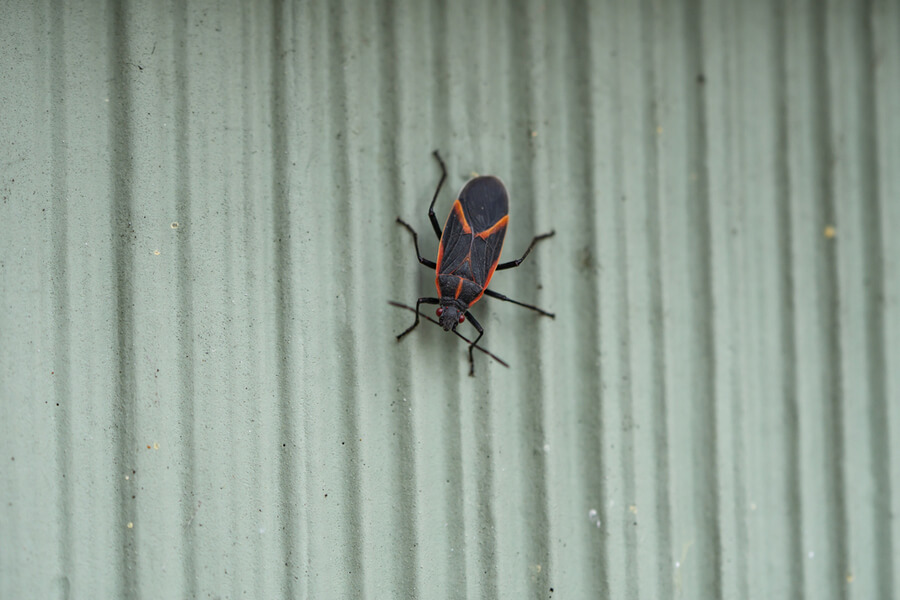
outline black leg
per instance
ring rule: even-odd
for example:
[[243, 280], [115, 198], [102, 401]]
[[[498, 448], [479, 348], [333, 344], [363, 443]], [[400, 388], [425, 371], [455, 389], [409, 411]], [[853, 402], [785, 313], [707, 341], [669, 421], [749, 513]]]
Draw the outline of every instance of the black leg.
[[530, 244], [521, 258], [501, 264], [496, 267], [496, 270], [503, 270], [518, 267], [528, 255], [537, 242], [555, 235], [555, 230], [535, 237]]
[[398, 341], [399, 341], [407, 334], [415, 328], [419, 323], [420, 317], [419, 308], [420, 304], [424, 303], [429, 304], [439, 304], [440, 300], [436, 298], [423, 297], [418, 299], [416, 304], [416, 308], [415, 310], [416, 314], [414, 324], [408, 328], [400, 334], [396, 336]]
[[442, 236], [442, 230], [436, 218], [433, 208], [441, 188], [446, 178], [447, 174], [446, 167], [437, 150], [435, 150], [432, 155], [436, 158], [440, 165], [442, 170], [442, 175], [429, 207], [428, 215], [434, 231], [439, 241]]
[[[509, 364], [499, 357], [490, 352], [483, 347], [477, 346], [476, 348], [490, 357], [505, 367], [509, 368]], [[415, 313], [415, 308], [393, 301], [388, 301], [389, 305], [407, 310]], [[422, 314], [421, 318], [434, 324], [440, 326], [440, 322], [426, 315]], [[468, 344], [471, 344], [471, 341], [456, 330], [452, 330], [453, 333]]]
[[479, 334], [469, 346], [469, 351], [470, 371], [469, 376], [474, 378], [474, 367], [473, 350], [484, 333], [483, 327], [479, 323], [472, 315], [469, 311], [465, 311], [465, 316], [477, 330]]
[[418, 246], [417, 239], [417, 233], [411, 226], [401, 219], [397, 217], [396, 221], [400, 224], [404, 226], [413, 236], [414, 244], [417, 256], [419, 262], [427, 267], [434, 269], [436, 268], [436, 263], [423, 257], [420, 253]]
[[497, 299], [510, 302], [523, 307], [536, 311], [542, 315], [552, 317], [550, 318], [555, 318], [555, 314], [546, 311], [540, 308], [514, 300], [502, 294], [489, 289], [485, 289], [484, 294]]

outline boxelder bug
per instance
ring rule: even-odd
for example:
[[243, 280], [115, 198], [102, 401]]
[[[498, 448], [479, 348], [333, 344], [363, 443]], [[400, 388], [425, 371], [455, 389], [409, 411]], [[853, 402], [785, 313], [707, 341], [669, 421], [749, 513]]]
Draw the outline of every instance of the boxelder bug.
[[422, 303], [439, 305], [437, 314], [445, 331], [453, 331], [468, 318], [479, 334], [469, 346], [470, 376], [474, 375], [473, 350], [485, 332], [468, 308], [485, 295], [528, 308], [552, 319], [556, 316], [535, 306], [516, 301], [487, 288], [495, 271], [518, 267], [524, 260], [538, 241], [555, 235], [553, 231], [535, 237], [520, 259], [498, 264], [508, 223], [508, 194], [502, 182], [494, 176], [480, 176], [469, 180], [463, 187], [453, 205], [442, 232], [434, 212], [434, 205], [447, 175], [446, 165], [435, 150], [434, 155], [441, 167], [442, 175], [429, 208], [428, 214], [433, 229], [439, 241], [437, 262], [424, 258], [419, 251], [416, 231], [408, 224], [398, 217], [397, 222], [402, 225], [412, 234], [418, 261], [437, 272], [435, 282], [440, 298], [422, 297], [416, 301], [414, 324], [397, 336], [398, 341], [415, 328], [420, 320], [419, 308]]

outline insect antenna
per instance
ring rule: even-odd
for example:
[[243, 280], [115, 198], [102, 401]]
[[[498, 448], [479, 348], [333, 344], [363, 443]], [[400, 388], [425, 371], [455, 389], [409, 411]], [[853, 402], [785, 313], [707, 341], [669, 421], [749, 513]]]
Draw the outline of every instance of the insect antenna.
[[[476, 345], [474, 348], [484, 353], [505, 367], [509, 368], [509, 364], [500, 358], [484, 348]], [[414, 308], [404, 304], [393, 301], [388, 301], [388, 304], [392, 306], [405, 309], [415, 313], [416, 311]], [[466, 342], [471, 345], [473, 343], [469, 339], [455, 330], [452, 330], [453, 333]], [[420, 317], [437, 325], [440, 326], [439, 322], [420, 312]]]

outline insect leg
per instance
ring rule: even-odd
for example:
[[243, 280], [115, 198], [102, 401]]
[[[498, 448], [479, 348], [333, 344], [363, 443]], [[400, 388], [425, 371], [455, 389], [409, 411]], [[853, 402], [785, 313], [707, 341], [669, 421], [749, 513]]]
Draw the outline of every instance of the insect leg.
[[441, 188], [446, 178], [447, 174], [446, 167], [437, 150], [435, 150], [432, 155], [436, 158], [440, 165], [442, 170], [442, 175], [429, 207], [428, 215], [434, 231], [439, 241], [442, 236], [442, 231], [439, 223], [436, 218], [433, 208]]
[[500, 300], [507, 301], [526, 308], [536, 311], [542, 315], [552, 317], [550, 318], [555, 318], [555, 314], [546, 311], [536, 306], [520, 302], [512, 299], [502, 294], [489, 289], [484, 290], [484, 294]]
[[411, 226], [401, 219], [397, 217], [396, 221], [400, 224], [404, 226], [413, 236], [414, 244], [417, 256], [419, 262], [427, 267], [434, 269], [436, 268], [436, 263], [423, 257], [420, 253], [418, 246], [417, 237], [417, 233]]
[[479, 334], [469, 346], [470, 376], [474, 378], [474, 367], [473, 350], [484, 333], [483, 327], [480, 324], [472, 315], [469, 311], [465, 311], [465, 316], [477, 330]]
[[536, 236], [532, 241], [521, 258], [501, 264], [496, 267], [497, 271], [517, 267], [523, 262], [537, 242], [555, 235], [555, 231], [551, 231], [551, 232]]
[[419, 308], [420, 304], [424, 303], [429, 304], [439, 304], [440, 300], [437, 298], [422, 297], [417, 300], [416, 305], [416, 314], [414, 323], [402, 333], [396, 336], [397, 340], [399, 341], [407, 334], [415, 328], [419, 323], [420, 317]]
[[[505, 361], [487, 350], [484, 347], [478, 346], [476, 348], [490, 357], [505, 367], [509, 368], [509, 364]], [[388, 301], [388, 304], [392, 306], [405, 309], [411, 312], [415, 312], [415, 308], [393, 301]], [[424, 314], [420, 317], [436, 325], [440, 326], [440, 322]], [[452, 332], [453, 333], [468, 344], [471, 344], [471, 341], [454, 329]]]

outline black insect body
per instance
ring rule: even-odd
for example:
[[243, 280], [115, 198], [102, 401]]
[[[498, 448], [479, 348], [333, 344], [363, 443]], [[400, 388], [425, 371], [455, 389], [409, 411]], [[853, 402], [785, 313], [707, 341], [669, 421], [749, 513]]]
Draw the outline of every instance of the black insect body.
[[446, 167], [436, 150], [433, 154], [442, 168], [442, 175], [429, 208], [428, 215], [434, 231], [440, 242], [436, 263], [424, 258], [419, 251], [416, 231], [398, 216], [397, 221], [412, 233], [418, 261], [436, 272], [435, 284], [440, 298], [426, 297], [417, 299], [415, 323], [396, 337], [399, 341], [419, 324], [419, 307], [422, 303], [439, 305], [436, 312], [445, 331], [455, 331], [457, 326], [468, 319], [479, 333], [469, 347], [470, 375], [474, 375], [473, 351], [485, 331], [469, 311], [470, 307], [484, 295], [516, 304], [553, 318], [553, 314], [534, 306], [514, 300], [487, 288], [495, 271], [518, 267], [524, 260], [538, 241], [555, 235], [553, 231], [535, 237], [520, 259], [500, 264], [499, 260], [509, 219], [509, 199], [505, 186], [498, 178], [491, 176], [475, 177], [466, 183], [455, 201], [442, 231], [435, 216], [434, 207], [438, 194], [447, 176]]

